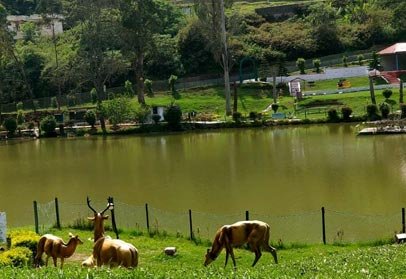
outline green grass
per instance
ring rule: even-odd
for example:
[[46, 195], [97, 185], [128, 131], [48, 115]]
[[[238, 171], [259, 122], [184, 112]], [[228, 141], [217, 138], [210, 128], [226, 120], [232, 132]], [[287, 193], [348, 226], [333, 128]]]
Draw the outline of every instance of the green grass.
[[[307, 91], [328, 90], [338, 90], [337, 85], [337, 84], [339, 80], [337, 79], [333, 79], [329, 80], [315, 81], [314, 86], [310, 87], [306, 83], [306, 88], [304, 89], [305, 93]], [[345, 78], [351, 83], [351, 87], [361, 87], [368, 86], [369, 82], [368, 77], [353, 77], [349, 78]]]
[[[139, 266], [133, 270], [100, 268], [94, 269], [84, 269], [80, 267], [81, 261], [91, 254], [93, 242], [87, 239], [93, 236], [91, 231], [71, 231], [80, 235], [85, 241], [84, 245], [79, 246], [73, 257], [66, 260], [64, 269], [60, 270], [53, 267], [35, 269], [28, 267], [22, 268], [0, 267], [0, 278], [300, 278], [406, 278], [406, 267], [404, 263], [406, 259], [406, 246], [387, 244], [377, 246], [373, 243], [360, 245], [297, 245], [287, 249], [278, 250], [279, 265], [274, 264], [271, 254], [264, 252], [256, 267], [252, 268], [251, 265], [255, 255], [246, 249], [235, 249], [237, 269], [233, 270], [231, 262], [224, 268], [225, 253], [223, 251], [219, 258], [208, 267], [203, 267], [204, 256], [209, 244], [196, 244], [186, 239], [169, 236], [158, 236], [152, 237], [125, 232], [119, 237], [135, 245], [139, 252]], [[168, 257], [163, 254], [163, 249], [168, 246], [176, 246], [178, 251], [176, 257]], [[64, 229], [60, 231], [53, 230], [51, 232], [66, 239], [69, 231]]]

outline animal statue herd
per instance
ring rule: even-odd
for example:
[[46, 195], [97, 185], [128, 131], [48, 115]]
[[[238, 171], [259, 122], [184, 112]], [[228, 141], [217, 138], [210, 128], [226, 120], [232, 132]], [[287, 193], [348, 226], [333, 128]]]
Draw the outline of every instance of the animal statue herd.
[[[216, 233], [211, 249], [208, 249], [205, 257], [204, 266], [207, 266], [217, 258], [223, 249], [226, 251], [225, 268], [230, 255], [233, 262], [234, 268], [236, 268], [236, 264], [233, 247], [237, 247], [247, 244], [252, 252], [256, 254], [252, 266], [254, 267], [262, 255], [261, 249], [271, 253], [276, 264], [278, 263], [276, 249], [269, 245], [270, 231], [269, 225], [264, 222], [255, 220], [253, 221], [242, 221], [229, 225], [222, 226]], [[89, 198], [87, 196], [87, 206], [95, 215], [87, 218], [93, 222], [94, 232], [94, 242], [92, 255], [82, 262], [83, 267], [105, 266], [114, 267], [119, 266], [127, 268], [133, 268], [138, 266], [138, 250], [131, 243], [105, 236], [104, 222], [109, 216], [104, 214], [108, 209], [112, 209], [115, 206], [109, 202], [103, 211], [98, 212], [91, 206]], [[69, 233], [70, 240], [66, 243], [60, 238], [51, 234], [46, 234], [41, 237], [38, 243], [36, 256], [34, 260], [34, 266], [39, 267], [43, 253], [46, 253], [46, 267], [51, 256], [53, 260], [54, 266], [57, 267], [57, 259], [60, 258], [61, 262], [60, 267], [63, 269], [64, 259], [71, 257], [74, 253], [78, 244], [84, 244], [77, 235], [75, 236]]]

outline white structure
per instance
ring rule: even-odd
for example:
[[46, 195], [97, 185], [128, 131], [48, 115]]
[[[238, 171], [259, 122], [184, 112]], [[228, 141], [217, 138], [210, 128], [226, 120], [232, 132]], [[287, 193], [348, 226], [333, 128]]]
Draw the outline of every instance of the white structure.
[[6, 243], [7, 230], [6, 213], [4, 212], [0, 212], [0, 243]]
[[15, 39], [23, 39], [23, 34], [21, 30], [21, 25], [27, 22], [32, 22], [37, 26], [39, 31], [41, 35], [46, 36], [52, 36], [54, 29], [55, 35], [63, 33], [63, 27], [62, 20], [65, 18], [61, 15], [49, 15], [50, 23], [46, 25], [41, 15], [34, 14], [30, 16], [18, 15], [13, 15], [7, 16], [8, 29], [15, 33]]

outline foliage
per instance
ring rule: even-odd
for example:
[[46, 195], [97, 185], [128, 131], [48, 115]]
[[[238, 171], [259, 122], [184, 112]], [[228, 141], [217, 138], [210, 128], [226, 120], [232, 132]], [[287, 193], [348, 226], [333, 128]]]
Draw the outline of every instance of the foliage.
[[157, 124], [160, 122], [161, 116], [158, 114], [154, 114], [152, 115], [152, 119], [156, 125]]
[[375, 52], [373, 52], [372, 56], [372, 60], [370, 62], [369, 67], [372, 71], [372, 69], [378, 69], [379, 71], [380, 67], [380, 62], [379, 55]]
[[279, 107], [279, 104], [275, 103], [274, 102], [271, 106], [271, 107], [274, 112], [275, 113], [276, 113]]
[[182, 119], [182, 113], [181, 108], [177, 105], [171, 104], [166, 110], [164, 114], [164, 118], [166, 122], [167, 121], [170, 128], [175, 129], [176, 129], [180, 128], [180, 124]]
[[25, 247], [17, 247], [19, 248], [14, 248], [4, 252], [0, 255], [0, 266], [5, 266], [22, 267], [27, 266], [31, 260], [32, 254], [31, 250]]
[[24, 112], [21, 110], [20, 109], [17, 113], [17, 123], [18, 125], [22, 125], [25, 121], [25, 119]]
[[346, 106], [342, 107], [341, 110], [342, 116], [344, 121], [349, 121], [351, 118], [351, 114], [352, 116], [353, 111], [350, 107]]
[[313, 65], [316, 70], [317, 73], [320, 73], [321, 62], [320, 59], [314, 59], [313, 61]]
[[361, 54], [357, 56], [357, 60], [359, 65], [362, 66], [363, 65], [364, 55]]
[[303, 58], [298, 58], [296, 62], [296, 65], [300, 71], [300, 74], [305, 74], [305, 59]]
[[17, 128], [17, 120], [15, 118], [11, 117], [7, 117], [4, 121], [3, 123], [3, 127], [8, 131], [10, 135], [14, 135], [15, 132]]
[[87, 110], [84, 116], [84, 120], [93, 128], [96, 122], [96, 114], [94, 110]]
[[55, 130], [57, 125], [55, 117], [53, 115], [49, 115], [47, 116], [41, 120], [40, 125], [41, 129], [45, 134], [47, 136], [54, 136], [55, 134]]
[[77, 105], [76, 100], [76, 96], [73, 94], [69, 94], [66, 96], [67, 100], [67, 105], [70, 107], [76, 106]]
[[23, 247], [27, 248], [31, 251], [32, 255], [36, 253], [37, 245], [40, 237], [35, 233], [31, 231], [25, 230], [17, 230], [16, 232], [10, 233], [8, 237], [11, 239], [11, 248]]
[[122, 123], [133, 118], [134, 114], [134, 111], [131, 105], [130, 100], [129, 98], [125, 97], [119, 97], [111, 100], [105, 101], [104, 101], [102, 105], [104, 114], [109, 120], [112, 125], [116, 126], [120, 123]]
[[96, 104], [98, 99], [97, 92], [98, 91], [94, 88], [92, 88], [90, 92], [91, 98], [93, 104]]
[[344, 66], [344, 67], [348, 67], [348, 59], [347, 55], [344, 55], [342, 58], [342, 62]]
[[177, 93], [176, 87], [176, 83], [178, 79], [179, 78], [175, 75], [171, 75], [168, 80], [168, 82], [170, 90], [171, 91], [173, 96], [175, 96]]
[[55, 108], [59, 107], [58, 106], [57, 98], [55, 97], [51, 97], [51, 107]]
[[16, 109], [19, 110], [23, 110], [24, 109], [23, 104], [22, 102], [18, 102], [16, 105]]
[[241, 123], [242, 119], [242, 114], [239, 112], [233, 112], [232, 117], [234, 122], [239, 123]]
[[130, 97], [134, 96], [134, 91], [132, 82], [128, 80], [126, 80], [124, 85], [125, 91], [126, 96]]
[[406, 104], [402, 103], [400, 104], [401, 116], [402, 119], [406, 118]]
[[377, 106], [373, 104], [369, 104], [368, 106], [367, 104], [367, 115], [368, 119], [372, 121], [379, 120], [380, 118], [378, 114], [378, 108]]
[[384, 89], [382, 93], [386, 100], [387, 99], [388, 99], [392, 96], [393, 92], [393, 91], [389, 89]]
[[339, 122], [340, 119], [337, 111], [335, 108], [330, 108], [328, 111], [328, 116], [327, 118], [329, 122]]
[[249, 114], [249, 116], [250, 120], [255, 121], [256, 121], [258, 117], [258, 113], [254, 111], [251, 111]]
[[147, 90], [147, 94], [149, 97], [153, 97], [154, 95], [154, 94], [152, 86], [152, 81], [149, 79], [145, 79], [144, 82], [144, 84]]
[[387, 103], [385, 102], [379, 105], [379, 109], [381, 113], [383, 119], [387, 119], [390, 112], [390, 105]]
[[135, 112], [135, 118], [138, 122], [143, 124], [146, 123], [151, 114], [151, 110], [149, 106], [142, 105], [138, 107]]

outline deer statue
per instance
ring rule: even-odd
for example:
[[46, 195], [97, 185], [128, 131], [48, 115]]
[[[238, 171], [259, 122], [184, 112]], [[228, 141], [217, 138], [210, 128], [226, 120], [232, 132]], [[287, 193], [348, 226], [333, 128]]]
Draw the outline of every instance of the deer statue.
[[211, 250], [207, 248], [204, 265], [206, 266], [216, 259], [223, 249], [224, 248], [226, 249], [226, 253], [225, 268], [230, 254], [235, 268], [237, 268], [233, 251], [233, 247], [240, 246], [247, 243], [254, 254], [255, 252], [255, 259], [252, 265], [254, 267], [262, 255], [261, 248], [271, 253], [276, 263], [278, 263], [276, 249], [269, 245], [270, 232], [270, 228], [268, 224], [261, 221], [241, 221], [230, 225], [226, 225], [220, 228], [217, 232], [214, 239]]
[[118, 239], [112, 239], [108, 236], [104, 236], [104, 221], [109, 217], [104, 215], [107, 210], [114, 208], [114, 204], [109, 201], [106, 209], [99, 213], [95, 210], [94, 210], [90, 204], [90, 199], [87, 197], [87, 205], [94, 213], [94, 217], [89, 217], [88, 219], [94, 222], [94, 241], [93, 254], [88, 258], [82, 262], [82, 266], [91, 267], [95, 265], [100, 266], [109, 264], [111, 267], [116, 266], [122, 266], [128, 268], [136, 267], [138, 264], [138, 250], [131, 244]]
[[48, 266], [48, 261], [51, 256], [53, 258], [54, 266], [57, 267], [57, 258], [61, 258], [61, 267], [63, 269], [64, 259], [72, 256], [75, 251], [78, 244], [83, 244], [83, 243], [78, 236], [73, 236], [70, 232], [69, 234], [70, 238], [67, 244], [64, 243], [62, 239], [58, 237], [51, 234], [46, 234], [41, 237], [38, 243], [37, 248], [37, 253], [34, 262], [35, 266], [38, 267], [43, 253], [45, 252], [47, 256], [46, 259], [46, 266]]

